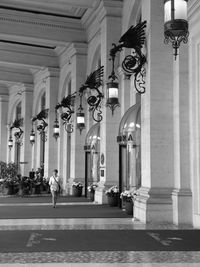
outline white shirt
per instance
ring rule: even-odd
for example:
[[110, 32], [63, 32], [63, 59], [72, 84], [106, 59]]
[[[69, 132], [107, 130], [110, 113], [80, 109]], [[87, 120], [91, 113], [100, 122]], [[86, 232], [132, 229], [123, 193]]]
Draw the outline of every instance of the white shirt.
[[53, 177], [55, 176], [51, 176], [49, 180], [50, 190], [57, 191], [59, 190], [59, 179], [60, 181], [59, 176]]

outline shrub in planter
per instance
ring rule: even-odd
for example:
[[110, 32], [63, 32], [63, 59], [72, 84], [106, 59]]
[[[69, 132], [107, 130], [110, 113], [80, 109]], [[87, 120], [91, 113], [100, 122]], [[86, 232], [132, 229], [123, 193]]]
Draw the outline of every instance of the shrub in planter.
[[75, 197], [81, 197], [82, 195], [83, 184], [79, 182], [75, 182], [72, 184], [73, 194]]
[[119, 190], [117, 186], [112, 186], [112, 187], [108, 189], [105, 193], [107, 196], [108, 204], [111, 206], [117, 206], [118, 204], [119, 194]]
[[125, 190], [125, 191], [121, 193], [120, 198], [122, 199], [125, 209], [125, 210], [128, 215], [132, 215], [133, 213], [133, 211], [134, 201], [137, 195], [137, 191], [135, 191]]
[[17, 177], [18, 165], [14, 163], [10, 163], [6, 164], [5, 162], [0, 162], [0, 179], [3, 180], [4, 193], [9, 194], [14, 194], [16, 190], [14, 189], [18, 188], [19, 181]]

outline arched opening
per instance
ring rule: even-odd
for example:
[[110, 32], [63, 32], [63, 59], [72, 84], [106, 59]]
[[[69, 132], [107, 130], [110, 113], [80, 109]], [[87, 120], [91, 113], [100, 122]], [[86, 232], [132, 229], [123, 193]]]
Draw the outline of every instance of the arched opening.
[[[44, 174], [44, 170], [45, 154], [45, 132], [42, 132], [40, 136], [40, 165], [42, 177]], [[40, 108], [41, 111], [45, 109], [46, 107], [46, 92], [44, 92], [41, 97], [41, 101]]]
[[[19, 174], [20, 172], [20, 161], [21, 147], [21, 143], [17, 142], [16, 141], [15, 139], [15, 149], [14, 162], [16, 163], [18, 171]], [[20, 101], [16, 107], [15, 114], [15, 119], [17, 120], [21, 119], [22, 115], [21, 113], [22, 111], [21, 103]]]
[[119, 187], [120, 193], [125, 190], [138, 189], [141, 185], [141, 116], [140, 109], [141, 111], [140, 103], [136, 103], [136, 104], [129, 108], [122, 118], [120, 124], [119, 129], [119, 133], [117, 139], [119, 146]]
[[[67, 167], [66, 165], [67, 169], [66, 171], [67, 175], [67, 183], [69, 179], [70, 179], [71, 171], [71, 135], [70, 133], [66, 133], [67, 135]], [[71, 84], [71, 79], [70, 79], [67, 85], [67, 95], [71, 95], [72, 91]]]
[[85, 148], [85, 195], [87, 198], [87, 188], [88, 184], [90, 184], [94, 182], [99, 182], [100, 178], [100, 123], [96, 123], [91, 127], [86, 136], [84, 150]]

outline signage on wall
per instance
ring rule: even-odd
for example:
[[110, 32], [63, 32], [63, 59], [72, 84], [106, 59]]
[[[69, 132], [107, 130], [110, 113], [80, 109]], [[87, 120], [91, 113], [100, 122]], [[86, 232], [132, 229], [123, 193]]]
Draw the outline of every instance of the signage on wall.
[[96, 149], [95, 145], [89, 146], [91, 145], [86, 145], [85, 147], [84, 145], [84, 150], [90, 151], [91, 150], [96, 150]]
[[136, 144], [136, 140], [135, 133], [129, 133], [125, 135], [121, 135], [117, 136], [117, 142], [119, 143], [123, 143], [125, 144], [129, 142]]
[[101, 160], [101, 165], [104, 165], [105, 159], [105, 157], [103, 153], [101, 155], [100, 162]]

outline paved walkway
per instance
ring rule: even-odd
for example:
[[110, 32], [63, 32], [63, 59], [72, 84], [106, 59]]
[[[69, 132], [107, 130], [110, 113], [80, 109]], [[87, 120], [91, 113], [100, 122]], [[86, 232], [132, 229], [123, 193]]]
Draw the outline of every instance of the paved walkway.
[[[183, 226], [180, 231], [176, 226], [169, 224], [150, 224], [146, 225], [138, 221], [134, 221], [130, 216], [125, 216], [123, 211], [116, 208], [110, 208], [111, 213], [116, 209], [117, 214], [123, 214], [123, 217], [113, 217], [111, 218], [93, 217], [91, 213], [89, 219], [86, 215], [81, 218], [66, 218], [62, 217], [56, 218], [55, 213], [64, 209], [73, 208], [77, 208], [82, 209], [82, 214], [87, 214], [90, 207], [94, 207], [98, 214], [98, 209], [102, 209], [102, 205], [96, 205], [91, 202], [86, 203], [82, 200], [74, 203], [68, 198], [67, 201], [60, 201], [57, 211], [52, 208], [47, 201], [32, 201], [28, 200], [25, 204], [21, 199], [15, 202], [10, 199], [8, 203], [0, 200], [0, 214], [2, 214], [6, 208], [11, 209], [16, 218], [19, 213], [19, 209], [25, 212], [30, 208], [49, 210], [52, 214], [47, 218], [41, 218], [40, 214], [34, 218], [26, 218], [25, 214], [22, 218], [15, 219], [13, 218], [5, 218], [0, 220], [0, 267], [16, 266], [23, 267], [53, 266], [82, 267], [90, 266], [97, 267], [162, 267], [170, 266], [173, 267], [195, 267], [200, 266], [200, 242], [199, 231], [193, 231], [187, 226]], [[140, 249], [136, 245], [140, 243]], [[73, 236], [77, 239], [73, 241]], [[184, 251], [192, 249], [194, 251]], [[94, 208], [90, 211], [94, 212]], [[182, 232], [184, 228], [186, 232]]]

